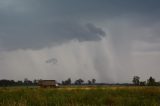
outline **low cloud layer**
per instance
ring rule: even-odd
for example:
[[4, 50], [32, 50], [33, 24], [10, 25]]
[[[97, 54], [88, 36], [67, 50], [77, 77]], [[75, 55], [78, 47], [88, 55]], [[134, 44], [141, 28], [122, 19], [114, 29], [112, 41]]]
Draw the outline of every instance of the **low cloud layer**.
[[102, 39], [100, 38], [105, 36], [105, 32], [100, 28], [90, 23], [84, 25], [80, 25], [82, 24], [71, 22], [73, 23], [67, 22], [53, 22], [44, 25], [42, 24], [35, 24], [37, 25], [32, 24], [28, 26], [18, 26], [16, 27], [12, 26], [8, 26], [8, 27], [4, 29], [2, 27], [0, 37], [1, 42], [1, 46], [6, 50], [27, 49], [41, 49], [45, 47], [46, 47], [63, 43], [70, 41], [75, 39], [81, 41], [96, 41]]

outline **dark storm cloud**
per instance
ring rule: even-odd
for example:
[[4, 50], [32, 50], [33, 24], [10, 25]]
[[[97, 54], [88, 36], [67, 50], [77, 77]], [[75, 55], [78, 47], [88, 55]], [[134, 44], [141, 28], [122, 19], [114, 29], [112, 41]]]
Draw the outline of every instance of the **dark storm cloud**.
[[100, 0], [102, 1], [92, 0], [83, 1], [77, 0], [68, 0], [70, 1], [62, 0], [63, 1], [55, 0], [44, 0], [46, 1], [40, 0], [13, 0], [15, 1], [9, 0], [2, 0], [0, 3], [0, 35], [1, 47], [6, 50], [25, 49], [38, 49], [55, 44], [60, 44], [71, 40], [76, 39], [80, 41], [94, 41], [99, 40], [105, 35], [105, 31], [101, 28], [97, 26], [93, 23], [84, 23], [83, 21], [86, 19], [92, 19], [98, 21], [106, 19], [109, 21], [115, 18], [130, 18], [134, 20], [133, 22], [137, 28], [137, 26], [149, 26], [159, 21], [160, 13], [160, 7], [159, 5], [160, 1], [156, 0], [152, 1], [153, 0], [120, 0], [122, 1], [116, 0]]
[[5, 48], [9, 50], [16, 49], [39, 49], [50, 45], [55, 43], [55, 44], [59, 43], [58, 44], [66, 42], [71, 40], [76, 39], [80, 41], [93, 41], [102, 39], [100, 38], [104, 36], [105, 36], [105, 32], [100, 28], [90, 23], [85, 25], [82, 25], [78, 23], [60, 22], [54, 22], [56, 23], [51, 23], [43, 25], [36, 25], [32, 24], [27, 26], [22, 26], [8, 27], [2, 30], [1, 31], [0, 39], [2, 40], [2, 46], [7, 47]]
[[[57, 12], [62, 10], [58, 10], [56, 5], [53, 4], [51, 7], [50, 3], [57, 3], [55, 2], [50, 1], [46, 1], [43, 5], [42, 1], [37, 1], [37, 3], [34, 8], [33, 4], [30, 6], [29, 4], [34, 3], [36, 2], [28, 1], [21, 1], [17, 0], [14, 2], [8, 1], [6, 6], [1, 6], [2, 10], [0, 10], [0, 16], [1, 14], [0, 23], [0, 32], [1, 48], [2, 46], [5, 50], [24, 49], [39, 49], [53, 44], [58, 44], [69, 41], [75, 39], [79, 40], [80, 41], [93, 41], [102, 39], [100, 38], [104, 36], [105, 36], [105, 32], [102, 29], [91, 23], [82, 24], [77, 20], [73, 18], [69, 19], [69, 20], [62, 18], [58, 14]], [[64, 7], [63, 12], [65, 12], [65, 8]], [[6, 2], [1, 2], [4, 3]]]
[[[98, 13], [99, 14], [103, 15], [102, 14], [106, 15], [109, 14], [108, 16], [112, 14], [118, 15], [124, 13], [134, 13], [149, 14], [153, 14], [156, 12], [158, 13], [157, 9], [159, 9], [159, 5], [160, 1], [158, 0], [123, 0], [100, 0], [102, 1], [92, 0], [83, 1], [75, 0], [71, 0], [67, 1], [63, 0], [59, 1], [57, 0], [51, 1], [53, 0], [49, 0], [45, 1], [42, 1], [40, 2], [44, 4], [43, 7], [47, 7], [47, 9], [53, 12], [58, 10], [57, 14], [66, 13], [65, 15], [69, 14], [69, 15], [81, 14], [79, 15], [86, 14], [94, 14], [95, 17]], [[53, 9], [53, 5], [55, 10], [50, 10]], [[54, 5], [55, 3], [56, 5], [56, 6]]]

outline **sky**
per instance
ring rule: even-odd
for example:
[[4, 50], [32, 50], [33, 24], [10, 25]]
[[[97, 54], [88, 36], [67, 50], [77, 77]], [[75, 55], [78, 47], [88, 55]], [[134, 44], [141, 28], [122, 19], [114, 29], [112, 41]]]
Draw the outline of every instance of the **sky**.
[[52, 79], [60, 81], [70, 78], [74, 81], [80, 77], [86, 81], [95, 78], [97, 82], [116, 83], [131, 83], [133, 76], [140, 76], [141, 80], [145, 80], [151, 76], [160, 82], [160, 4], [160, 0], [1, 0], [0, 3], [0, 79], [6, 79], [23, 80], [25, 77], [32, 80], [37, 79]]

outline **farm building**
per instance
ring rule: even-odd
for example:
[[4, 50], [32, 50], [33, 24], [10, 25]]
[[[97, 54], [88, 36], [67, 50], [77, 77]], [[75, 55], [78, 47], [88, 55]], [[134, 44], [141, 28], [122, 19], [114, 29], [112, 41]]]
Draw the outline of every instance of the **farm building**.
[[38, 85], [41, 87], [58, 87], [58, 84], [57, 84], [56, 80], [39, 80]]

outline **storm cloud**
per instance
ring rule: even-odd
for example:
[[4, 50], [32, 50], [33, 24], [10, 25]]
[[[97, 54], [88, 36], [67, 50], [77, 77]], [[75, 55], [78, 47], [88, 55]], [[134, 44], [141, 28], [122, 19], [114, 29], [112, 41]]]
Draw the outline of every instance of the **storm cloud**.
[[[63, 43], [71, 40], [76, 39], [80, 41], [94, 41], [99, 40], [106, 35], [104, 29], [96, 25], [96, 23], [100, 23], [100, 19], [105, 22], [106, 26], [108, 26], [108, 23], [118, 20], [125, 20], [132, 21], [133, 26], [137, 27], [153, 27], [153, 33], [159, 33], [158, 29], [160, 25], [155, 25], [159, 20], [160, 16], [159, 11], [160, 10], [159, 5], [159, 1], [155, 0], [154, 1], [148, 0], [137, 1], [137, 0], [132, 1], [128, 1], [124, 0], [120, 1], [115, 0], [111, 1], [102, 0], [100, 3], [95, 0], [89, 0], [85, 2], [79, 1], [75, 1], [71, 0], [70, 2], [66, 1], [54, 1], [46, 0], [48, 1], [37, 0], [33, 1], [29, 0], [28, 1], [22, 0], [14, 0], [16, 1], [8, 0], [2, 0], [0, 7], [0, 33], [1, 49], [9, 50], [20, 49], [39, 49], [50, 46]], [[111, 28], [116, 32], [117, 29]], [[124, 21], [125, 24], [128, 21]], [[117, 23], [114, 23], [116, 27]], [[151, 39], [155, 38], [148, 38]]]
[[[49, 79], [54, 78], [60, 81], [70, 77], [74, 79], [82, 77], [86, 80], [93, 78], [95, 78], [100, 82], [130, 82], [134, 75], [139, 75], [143, 80], [150, 76], [152, 76], [159, 80], [160, 46], [160, 0], [103, 0], [99, 1], [95, 0], [60, 0], [33, 0], [1, 0], [0, 3], [0, 65], [1, 69], [0, 74], [2, 78], [22, 79], [26, 77], [31, 79], [36, 78]], [[55, 65], [45, 63], [54, 63], [58, 60]]]
[[80, 41], [93, 41], [100, 40], [102, 36], [103, 37], [105, 36], [105, 32], [101, 29], [90, 23], [86, 24], [87, 25], [82, 25], [78, 23], [60, 22], [54, 22], [56, 23], [51, 23], [43, 25], [34, 25], [32, 24], [28, 26], [20, 26], [18, 27], [14, 26], [10, 28], [10, 26], [5, 29], [6, 30], [1, 31], [0, 40], [1, 38], [1, 46], [6, 50], [26, 49], [40, 49], [46, 47], [63, 43], [76, 39]]

